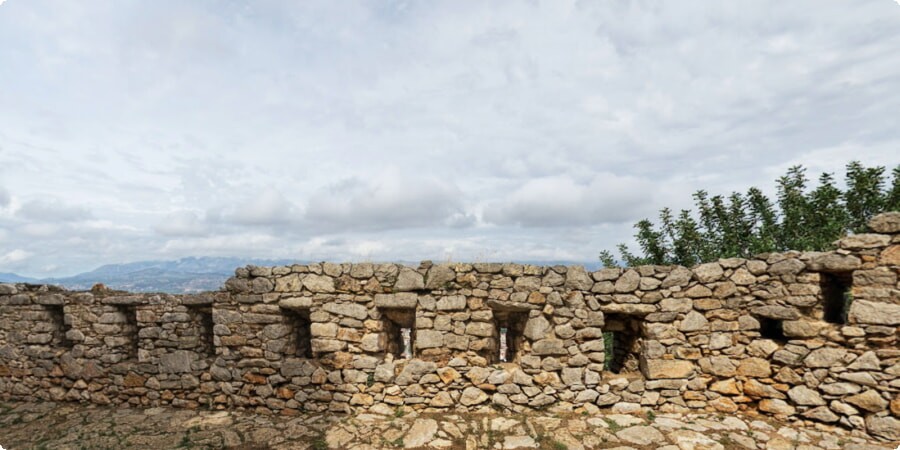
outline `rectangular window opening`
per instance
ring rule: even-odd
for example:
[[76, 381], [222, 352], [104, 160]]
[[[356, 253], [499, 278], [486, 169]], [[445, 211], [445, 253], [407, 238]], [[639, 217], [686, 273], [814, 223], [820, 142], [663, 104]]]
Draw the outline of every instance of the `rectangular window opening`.
[[67, 333], [70, 328], [70, 325], [66, 323], [64, 309], [64, 305], [44, 305], [50, 317], [50, 321], [53, 329], [52, 334], [52, 343], [58, 347], [67, 348], [72, 348], [75, 344], [66, 337]]
[[120, 347], [122, 351], [127, 359], [132, 359], [137, 357], [139, 347], [137, 315], [135, 306], [129, 305], [115, 305], [116, 312], [121, 315], [122, 320], [120, 323], [120, 335], [125, 341]]
[[386, 353], [392, 354], [396, 358], [404, 358], [408, 359], [414, 357], [415, 353], [415, 309], [407, 308], [387, 308], [381, 310], [383, 331], [386, 336], [386, 345], [385, 349]]
[[820, 285], [822, 293], [823, 301], [824, 318], [827, 322], [835, 324], [846, 324], [850, 305], [852, 301], [852, 272], [844, 272], [840, 273], [820, 273]]
[[492, 360], [498, 362], [513, 362], [517, 360], [523, 341], [523, 332], [528, 319], [528, 312], [518, 311], [504, 311], [494, 310], [493, 313], [495, 328], [497, 339], [496, 352]]
[[762, 317], [756, 317], [760, 324], [760, 333], [761, 337], [775, 341], [779, 343], [785, 343], [789, 340], [785, 335], [783, 329], [783, 324], [781, 320]]
[[197, 338], [195, 350], [199, 353], [211, 356], [215, 356], [214, 333], [213, 329], [214, 325], [212, 315], [212, 308], [208, 305], [192, 305], [187, 308], [197, 329]]
[[311, 328], [310, 311], [299, 309], [283, 309], [287, 324], [291, 331], [288, 336], [288, 340], [284, 352], [286, 355], [290, 355], [302, 358], [313, 358], [311, 339]]
[[631, 316], [614, 314], [606, 315], [603, 331], [605, 357], [604, 362], [604, 369], [616, 374], [627, 372], [639, 372], [640, 334], [640, 322]]

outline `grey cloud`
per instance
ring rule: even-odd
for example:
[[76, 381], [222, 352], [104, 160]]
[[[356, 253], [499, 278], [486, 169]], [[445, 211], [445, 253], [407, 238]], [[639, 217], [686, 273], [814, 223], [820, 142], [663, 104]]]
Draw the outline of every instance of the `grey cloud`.
[[1, 187], [0, 188], [0, 207], [4, 207], [8, 206], [11, 200], [10, 194], [9, 193], [5, 188]]
[[305, 220], [317, 229], [371, 230], [433, 226], [441, 226], [446, 223], [464, 224], [459, 217], [465, 217], [463, 211], [463, 195], [455, 185], [434, 179], [400, 174], [390, 174], [367, 180], [350, 178], [320, 190], [312, 195], [305, 212]]
[[222, 219], [233, 224], [249, 226], [278, 226], [288, 224], [298, 220], [299, 211], [296, 205], [280, 192], [274, 189], [264, 189], [257, 192], [251, 193], [250, 197], [236, 205], [223, 215]]
[[194, 211], [177, 211], [167, 215], [161, 222], [154, 226], [154, 230], [165, 236], [202, 236], [206, 234], [208, 229], [203, 220]]
[[37, 221], [58, 222], [71, 222], [89, 219], [93, 216], [90, 211], [84, 207], [67, 205], [56, 199], [48, 200], [32, 200], [24, 203], [15, 214], [24, 219]]
[[652, 186], [649, 182], [632, 177], [624, 177], [607, 173], [598, 175], [586, 183], [579, 183], [565, 176], [548, 177], [529, 180], [501, 201], [489, 204], [483, 213], [484, 221], [500, 225], [518, 225], [528, 227], [586, 226], [626, 221], [647, 212], [652, 196]]

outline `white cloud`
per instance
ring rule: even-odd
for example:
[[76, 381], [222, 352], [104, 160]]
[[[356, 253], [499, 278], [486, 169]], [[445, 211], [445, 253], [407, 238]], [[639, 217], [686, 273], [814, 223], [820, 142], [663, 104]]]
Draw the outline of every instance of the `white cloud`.
[[22, 249], [14, 249], [0, 256], [0, 264], [8, 264], [19, 263], [28, 259], [32, 254]]
[[92, 216], [89, 210], [80, 206], [72, 206], [64, 204], [60, 201], [55, 199], [50, 199], [46, 200], [32, 200], [25, 203], [19, 208], [16, 214], [24, 219], [37, 221], [60, 222], [72, 222], [84, 220], [91, 218]]
[[632, 177], [624, 177], [607, 173], [599, 174], [586, 183], [579, 183], [567, 177], [561, 176], [539, 178], [528, 181], [500, 201], [488, 205], [484, 213], [484, 220], [499, 225], [518, 225], [531, 227], [574, 226], [586, 226], [626, 221], [642, 215], [652, 210], [653, 183]]
[[196, 213], [192, 211], [181, 210], [168, 214], [164, 219], [154, 226], [154, 230], [165, 236], [203, 236], [207, 231], [207, 227]]

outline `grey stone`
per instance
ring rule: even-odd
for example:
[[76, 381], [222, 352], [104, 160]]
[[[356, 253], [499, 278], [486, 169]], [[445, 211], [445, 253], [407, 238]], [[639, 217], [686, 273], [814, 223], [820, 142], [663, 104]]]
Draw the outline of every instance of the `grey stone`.
[[177, 350], [170, 353], [166, 353], [160, 356], [159, 367], [159, 371], [162, 373], [184, 373], [191, 372], [191, 363], [196, 358], [196, 354], [193, 352], [185, 350]]
[[563, 344], [563, 340], [553, 339], [542, 339], [535, 342], [532, 347], [532, 353], [535, 355], [564, 355], [568, 354]]
[[423, 276], [416, 271], [407, 267], [402, 267], [399, 273], [396, 281], [394, 285], [394, 290], [398, 292], [420, 290], [425, 288], [424, 280]]
[[900, 305], [856, 299], [851, 304], [848, 317], [851, 323], [895, 326], [900, 325]]
[[330, 313], [354, 318], [360, 320], [366, 319], [368, 316], [368, 312], [365, 306], [359, 304], [349, 303], [327, 303], [322, 306], [324, 310]]
[[684, 318], [679, 326], [679, 330], [683, 332], [687, 332], [704, 330], [708, 330], [708, 321], [704, 315], [695, 311], [691, 311]]
[[593, 285], [593, 281], [591, 277], [584, 268], [583, 266], [573, 266], [568, 268], [566, 274], [565, 287], [571, 289], [587, 291], [591, 289]]
[[879, 214], [870, 219], [868, 223], [869, 228], [874, 232], [891, 234], [900, 233], [900, 212], [894, 211]]
[[625, 272], [615, 283], [615, 291], [621, 293], [629, 293], [634, 291], [638, 288], [641, 278], [638, 272], [632, 269]]
[[314, 293], [333, 293], [335, 290], [334, 281], [331, 277], [312, 274], [307, 274], [303, 280], [303, 286], [310, 291]]
[[413, 292], [400, 292], [402, 293], [384, 294], [376, 294], [374, 300], [375, 306], [383, 308], [416, 308], [418, 301], [418, 295]]
[[466, 305], [466, 297], [462, 295], [456, 295], [454, 296], [448, 296], [444, 297], [437, 301], [436, 306], [437, 310], [441, 311], [454, 310], [460, 310], [465, 309]]
[[695, 278], [702, 283], [711, 283], [720, 280], [724, 274], [724, 271], [721, 266], [716, 262], [712, 262], [699, 265], [693, 268], [692, 271]]
[[482, 390], [472, 386], [465, 388], [460, 397], [460, 403], [466, 406], [470, 406], [479, 404], [484, 402], [488, 400], [489, 396]]
[[820, 406], [826, 404], [825, 400], [815, 391], [805, 386], [796, 386], [790, 389], [787, 394], [790, 399], [796, 404], [806, 406]]

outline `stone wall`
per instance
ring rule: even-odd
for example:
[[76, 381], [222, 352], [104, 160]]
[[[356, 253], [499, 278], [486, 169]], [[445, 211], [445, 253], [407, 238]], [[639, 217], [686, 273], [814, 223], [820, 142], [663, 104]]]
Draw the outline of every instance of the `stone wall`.
[[[106, 291], [68, 292], [50, 286], [0, 285], [0, 399], [44, 399], [217, 408], [244, 408], [284, 414], [312, 411], [389, 413], [399, 407], [427, 410], [524, 410], [546, 408], [595, 414], [603, 407], [622, 412], [651, 408], [661, 411], [701, 409], [729, 412], [750, 409], [773, 415], [853, 427], [887, 439], [900, 439], [900, 284], [900, 212], [873, 218], [873, 233], [845, 237], [834, 252], [769, 254], [750, 259], [727, 259], [694, 267], [647, 266], [589, 272], [580, 267], [483, 263], [421, 264], [417, 269], [393, 264], [323, 264], [240, 268], [221, 292], [196, 295], [140, 295]], [[604, 332], [615, 340], [619, 374], [605, 369]], [[412, 340], [411, 359], [404, 354], [404, 333]], [[500, 341], [506, 341], [506, 357], [501, 360]]]

